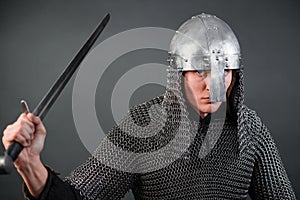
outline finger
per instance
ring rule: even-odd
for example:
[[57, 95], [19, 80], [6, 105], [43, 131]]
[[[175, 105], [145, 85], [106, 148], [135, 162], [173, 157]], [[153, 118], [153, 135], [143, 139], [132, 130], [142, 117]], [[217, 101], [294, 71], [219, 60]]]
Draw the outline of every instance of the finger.
[[27, 147], [31, 145], [31, 140], [26, 139], [24, 136], [19, 134], [20, 135], [16, 135], [15, 139], [13, 140], [19, 143], [24, 147]]
[[25, 113], [21, 113], [18, 118], [24, 117], [28, 115]]
[[27, 126], [25, 126], [20, 134], [24, 136], [27, 140], [32, 140], [34, 137], [34, 133], [35, 129], [33, 129]]
[[41, 123], [42, 123], [40, 118], [36, 116], [31, 113], [28, 113], [27, 115], [28, 119], [36, 125], [40, 124]]
[[31, 119], [27, 117], [27, 114], [21, 114], [21, 115], [17, 121], [21, 126], [25, 126], [26, 125], [30, 127], [32, 129], [36, 128], [35, 127], [35, 124], [30, 120]]
[[18, 125], [16, 124], [18, 123], [15, 123], [11, 125], [8, 125], [6, 129], [3, 132], [3, 138], [8, 141], [12, 141], [17, 134], [19, 134], [19, 132], [21, 132], [20, 126]]
[[33, 123], [26, 119], [26, 120], [21, 121], [23, 120], [21, 120], [18, 124], [17, 122], [16, 128], [12, 129], [12, 133], [14, 130], [15, 134], [19, 134], [23, 135], [26, 139], [33, 139], [35, 130], [35, 127]]
[[31, 126], [25, 125], [22, 127], [22, 133], [20, 134], [24, 134], [27, 139], [33, 139], [35, 130], [35, 127], [32, 128]]
[[33, 137], [34, 127], [32, 130], [32, 125], [31, 127], [29, 123], [33, 124], [30, 122], [18, 121], [11, 125], [8, 125], [6, 129], [3, 132], [3, 139], [9, 142], [11, 142], [16, 139], [16, 135], [22, 135], [27, 139], [32, 139]]
[[[15, 137], [8, 136], [5, 140], [3, 137], [4, 142], [3, 140], [3, 143], [6, 150], [12, 142], [15, 141], [19, 143], [24, 147], [27, 147], [31, 145], [31, 140], [27, 140], [26, 138], [19, 134], [17, 135], [15, 135]], [[11, 142], [8, 142], [9, 141]]]
[[28, 113], [27, 117], [36, 125], [35, 128], [35, 132], [38, 133], [46, 134], [46, 130], [40, 118], [36, 116], [35, 117], [32, 113]]
[[[26, 140], [26, 134], [21, 133], [24, 131], [18, 127], [11, 126], [13, 127], [11, 128], [6, 129], [3, 133], [3, 139], [7, 142], [11, 143], [13, 141], [17, 141], [18, 139], [22, 140], [19, 142], [23, 142], [23, 137]], [[27, 136], [28, 138], [29, 136], [29, 135]]]

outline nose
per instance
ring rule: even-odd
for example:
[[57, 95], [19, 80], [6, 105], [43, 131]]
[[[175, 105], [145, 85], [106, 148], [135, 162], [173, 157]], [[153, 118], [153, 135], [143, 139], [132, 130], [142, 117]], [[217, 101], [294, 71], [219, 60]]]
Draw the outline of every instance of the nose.
[[210, 73], [208, 74], [207, 75], [204, 79], [203, 82], [204, 80], [205, 85], [205, 89], [209, 91], [210, 89], [210, 83], [211, 77]]

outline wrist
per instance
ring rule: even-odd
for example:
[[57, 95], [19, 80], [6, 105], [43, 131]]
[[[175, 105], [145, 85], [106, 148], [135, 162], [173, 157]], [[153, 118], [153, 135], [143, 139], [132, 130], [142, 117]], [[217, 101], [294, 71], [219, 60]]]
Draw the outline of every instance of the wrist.
[[32, 161], [21, 166], [17, 168], [17, 170], [22, 177], [30, 193], [33, 197], [38, 197], [41, 193], [42, 192], [47, 180], [48, 176], [48, 172], [47, 170], [39, 158], [39, 157], [32, 159]]
[[19, 156], [14, 163], [15, 166], [19, 174], [23, 174], [25, 175], [30, 173], [36, 169], [34, 168], [37, 168], [43, 165], [40, 159], [40, 156], [29, 157], [27, 156], [19, 155]]

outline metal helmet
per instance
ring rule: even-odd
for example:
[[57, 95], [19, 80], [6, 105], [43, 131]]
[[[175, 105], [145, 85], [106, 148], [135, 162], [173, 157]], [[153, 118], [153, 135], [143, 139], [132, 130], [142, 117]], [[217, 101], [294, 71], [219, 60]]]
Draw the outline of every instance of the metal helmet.
[[176, 68], [181, 71], [196, 71], [211, 70], [210, 95], [210, 101], [215, 102], [226, 101], [226, 94], [224, 74], [225, 69], [240, 69], [240, 47], [237, 38], [229, 26], [222, 20], [212, 15], [202, 13], [202, 14], [193, 17], [181, 25], [172, 39], [169, 52], [170, 56], [169, 60], [171, 66]]

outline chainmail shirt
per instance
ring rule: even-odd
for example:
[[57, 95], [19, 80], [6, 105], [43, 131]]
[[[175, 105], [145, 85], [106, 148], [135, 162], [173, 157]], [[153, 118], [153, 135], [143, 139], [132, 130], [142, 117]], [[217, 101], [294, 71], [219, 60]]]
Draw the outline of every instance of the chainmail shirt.
[[[162, 96], [131, 108], [128, 115], [108, 133], [106, 140], [101, 142], [93, 155], [83, 164], [76, 169], [62, 182], [50, 169], [46, 185], [39, 199], [82, 199], [86, 200], [97, 199], [121, 199], [131, 188], [136, 199], [245, 199], [248, 193], [254, 199], [296, 199], [289, 180], [274, 142], [269, 132], [255, 112], [243, 105], [244, 97], [243, 70], [238, 70], [235, 84], [228, 99], [232, 114], [226, 117], [225, 123], [217, 118], [194, 121], [189, 119], [186, 103], [181, 92], [181, 74], [175, 69], [169, 66], [167, 89], [166, 93]], [[173, 141], [175, 141], [172, 147], [157, 154], [155, 153]], [[31, 198], [25, 186], [25, 198]], [[119, 153], [118, 148], [132, 153]], [[162, 129], [156, 130], [163, 123]], [[145, 135], [139, 138], [137, 134]], [[161, 166], [156, 168], [152, 166]]]
[[[181, 157], [166, 167], [156, 171], [143, 174], [132, 174], [118, 171], [105, 166], [94, 158], [92, 158], [73, 172], [71, 176], [65, 180], [76, 187], [86, 199], [121, 199], [130, 188], [131, 188], [136, 199], [246, 199], [248, 191], [253, 199], [295, 199], [295, 197], [273, 140], [268, 131], [254, 112], [245, 107], [247, 112], [249, 128], [252, 133], [252, 138], [241, 155], [239, 149], [237, 129], [237, 124], [228, 118], [224, 125], [217, 120], [211, 121], [207, 119], [203, 120], [198, 124], [194, 123], [195, 127], [198, 127], [197, 135], [186, 153]], [[199, 158], [199, 152], [208, 129], [209, 124], [213, 126], [215, 130], [222, 130], [221, 135], [216, 145], [210, 153], [203, 158]], [[160, 98], [152, 100], [152, 102], [158, 102]], [[113, 132], [118, 134], [120, 131]], [[119, 135], [117, 138], [124, 137]], [[142, 109], [141, 107], [134, 109]]]

